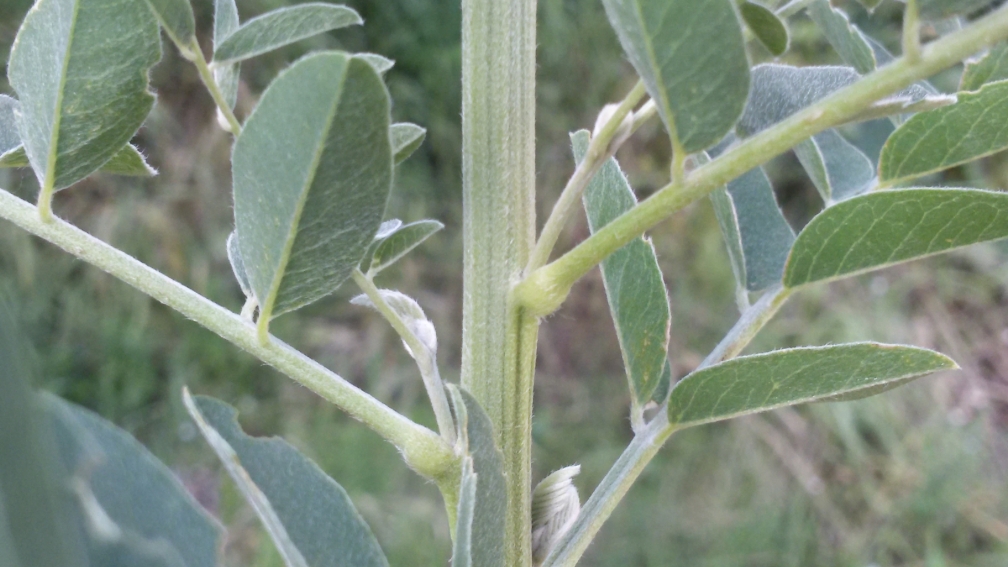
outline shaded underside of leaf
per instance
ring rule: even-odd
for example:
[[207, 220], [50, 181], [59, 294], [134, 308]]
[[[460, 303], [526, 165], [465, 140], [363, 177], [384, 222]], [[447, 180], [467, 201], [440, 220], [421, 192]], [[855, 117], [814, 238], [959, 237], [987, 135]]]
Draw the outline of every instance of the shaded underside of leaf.
[[1008, 193], [969, 189], [942, 189], [919, 188], [877, 192], [853, 198], [828, 208], [815, 217], [800, 233], [794, 245], [785, 270], [784, 284], [790, 287], [839, 278], [938, 253], [975, 243], [1008, 237]]
[[41, 406], [52, 421], [61, 448], [60, 453], [68, 470], [84, 483], [103, 511], [126, 534], [118, 546], [103, 550], [101, 545], [93, 546], [94, 551], [116, 557], [154, 560], [159, 564], [195, 567], [213, 567], [218, 563], [223, 528], [204, 511], [167, 467], [129, 434], [95, 414], [51, 395], [44, 395], [40, 397]]
[[740, 6], [740, 14], [748, 27], [762, 44], [776, 57], [787, 51], [789, 40], [789, 36], [787, 28], [783, 21], [775, 15], [773, 11], [763, 5], [749, 1], [745, 1]]
[[[98, 172], [135, 177], [151, 177], [157, 174], [156, 170], [147, 163], [143, 155], [131, 144], [127, 144], [99, 169]], [[0, 168], [30, 167], [27, 155], [23, 146], [19, 146], [6, 153], [0, 154]]]
[[11, 97], [0, 94], [0, 157], [21, 146], [21, 140], [17, 130], [15, 115], [15, 111], [19, 111], [20, 106], [17, 100]]
[[682, 428], [790, 405], [815, 401], [877, 387], [938, 371], [958, 368], [952, 360], [938, 353], [913, 347], [864, 343], [798, 348], [736, 358], [698, 371], [681, 380], [672, 391], [668, 409], [670, 422]]
[[[600, 266], [607, 297], [624, 361], [629, 385], [634, 403], [642, 405], [650, 400], [660, 380], [666, 363], [671, 319], [668, 295], [653, 247], [650, 242], [641, 237], [633, 240], [603, 261]], [[591, 232], [595, 233], [614, 219], [636, 205], [636, 199], [615, 158], [609, 158], [590, 182], [583, 196], [583, 202]], [[571, 136], [574, 156], [577, 163], [583, 161], [590, 142], [590, 134], [582, 129]]]
[[834, 129], [829, 129], [816, 135], [794, 148], [795, 153], [804, 168], [827, 205], [847, 199], [867, 191], [875, 179], [875, 168], [870, 159]]
[[154, 97], [148, 90], [148, 71], [161, 57], [158, 22], [146, 3], [133, 0], [39, 0], [26, 17], [12, 49], [8, 77], [19, 96], [21, 110], [18, 119], [18, 129], [33, 168], [41, 182], [48, 177], [55, 189], [65, 188], [97, 170], [125, 145], [141, 125], [153, 106]]
[[[466, 474], [466, 461], [471, 461], [475, 486], [475, 501], [472, 512], [470, 543], [470, 565], [477, 567], [503, 567], [505, 559], [505, 523], [507, 492], [503, 470], [503, 456], [495, 441], [496, 437], [492, 422], [472, 395], [461, 387], [449, 384], [448, 389], [459, 431], [458, 436], [467, 448], [467, 458], [463, 458], [462, 483], [465, 490]], [[463, 518], [463, 500], [460, 496], [458, 530]]]
[[369, 264], [365, 269], [372, 273], [377, 273], [396, 262], [437, 232], [443, 229], [444, 225], [438, 221], [432, 220], [421, 220], [398, 227], [375, 243], [374, 250], [369, 259], [365, 254], [365, 261], [371, 260]]
[[362, 23], [360, 16], [353, 10], [345, 6], [322, 3], [307, 3], [278, 9], [252, 19], [230, 34], [215, 48], [214, 59], [216, 63], [232, 63], [247, 59], [325, 32]]
[[243, 293], [247, 297], [253, 297], [254, 295], [250, 284], [248, 278], [238, 245], [238, 242], [234, 231], [228, 237], [226, 244], [227, 255], [234, 275]]
[[281, 545], [292, 544], [296, 549], [286, 549], [295, 557], [301, 557], [305, 565], [312, 567], [387, 567], [388, 563], [371, 531], [353, 505], [346, 492], [314, 463], [280, 438], [259, 439], [247, 436], [239, 427], [235, 409], [217, 400], [200, 396], [193, 398], [185, 392], [186, 407], [244, 495], [255, 494], [257, 500], [251, 503], [265, 523], [264, 512], [271, 512], [290, 542], [277, 541], [278, 549], [283, 552]]
[[859, 73], [866, 74], [876, 70], [876, 56], [863, 33], [852, 24], [846, 14], [840, 10], [832, 7], [828, 0], [814, 0], [807, 9], [807, 13], [820, 29], [829, 43], [840, 56], [843, 61], [852, 66]]
[[772, 185], [762, 168], [754, 168], [712, 194], [715, 212], [725, 238], [735, 274], [741, 286], [750, 291], [760, 291], [780, 282], [787, 256], [795, 239], [794, 233], [777, 204]]
[[603, 0], [606, 12], [624, 50], [641, 77], [676, 145], [691, 153], [713, 145], [729, 131], [742, 112], [749, 86], [749, 67], [740, 23], [731, 0]]
[[[214, 18], [213, 43], [215, 52], [222, 42], [239, 29], [240, 21], [235, 0], [214, 0]], [[215, 65], [214, 64], [214, 76], [223, 95], [232, 110], [236, 106], [239, 83], [239, 73], [240, 69], [238, 64]]]
[[237, 238], [246, 273], [266, 319], [315, 301], [337, 289], [359, 263], [380, 224], [391, 187], [393, 162], [389, 137], [389, 96], [381, 79], [369, 64], [341, 53], [310, 54], [293, 65], [273, 82], [248, 120], [235, 145], [233, 155], [234, 196]]
[[379, 74], [383, 75], [393, 67], [395, 63], [393, 60], [378, 54], [370, 53], [358, 53], [353, 56], [362, 59], [372, 65]]
[[420, 147], [426, 135], [426, 129], [411, 123], [396, 123], [391, 126], [389, 132], [394, 155], [395, 163], [400, 163], [409, 157], [414, 151]]
[[977, 91], [986, 83], [1008, 79], [1008, 43], [1001, 43], [979, 60], [967, 62], [962, 76], [959, 91]]
[[879, 177], [883, 182], [892, 183], [938, 171], [995, 153], [1008, 147], [1008, 80], [984, 85], [979, 91], [961, 93], [955, 104], [915, 115], [899, 127], [890, 137], [883, 148], [879, 163]]
[[472, 534], [477, 496], [478, 477], [475, 472], [472, 458], [466, 457], [463, 462], [457, 511], [456, 531], [451, 562], [451, 567], [472, 567]]

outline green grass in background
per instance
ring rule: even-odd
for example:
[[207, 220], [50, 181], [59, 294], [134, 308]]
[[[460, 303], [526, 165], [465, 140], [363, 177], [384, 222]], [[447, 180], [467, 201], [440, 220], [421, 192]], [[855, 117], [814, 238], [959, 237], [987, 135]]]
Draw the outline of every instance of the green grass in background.
[[[839, 566], [1004, 567], [1008, 559], [1008, 245], [980, 247], [800, 293], [749, 350], [856, 340], [907, 342], [954, 356], [964, 371], [925, 379], [881, 397], [854, 403], [813, 405], [686, 431], [675, 435], [618, 509], [582, 562], [592, 566]], [[282, 564], [251, 514], [224, 479], [178, 402], [182, 384], [236, 404], [250, 432], [284, 435], [312, 456], [350, 492], [395, 566], [448, 565], [449, 539], [437, 490], [404, 467], [392, 447], [309, 393], [203, 329], [73, 258], [3, 222], [0, 226], [0, 292], [14, 298], [46, 377], [45, 387], [94, 409], [130, 430], [167, 461], [229, 526], [228, 565], [278, 566]], [[459, 2], [354, 0], [367, 26], [319, 37], [244, 65], [240, 112], [247, 113], [264, 87], [288, 61], [313, 48], [369, 50], [397, 60], [387, 80], [395, 102], [394, 117], [428, 127], [425, 146], [398, 169], [390, 216], [441, 219], [447, 228], [378, 281], [415, 296], [437, 325], [445, 377], [458, 377], [461, 309]], [[224, 242], [232, 227], [228, 136], [218, 129], [210, 100], [192, 68], [168, 45], [153, 78], [160, 100], [137, 141], [161, 174], [151, 181], [97, 176], [56, 197], [57, 213], [222, 304], [238, 309], [243, 301], [226, 260]], [[600, 279], [593, 271], [541, 330], [534, 426], [536, 479], [573, 461], [583, 464], [578, 484], [584, 499], [630, 439], [625, 378]], [[599, 107], [622, 96], [634, 82], [598, 2], [540, 0], [538, 161], [541, 220], [573, 168], [567, 132], [592, 125]], [[275, 321], [274, 332], [397, 409], [426, 424], [434, 424], [417, 372], [392, 331], [375, 316], [344, 301], [356, 291], [349, 285], [333, 297]], [[674, 307], [671, 351], [678, 376], [693, 368], [737, 317], [731, 272], [712, 211], [705, 201], [668, 221], [652, 232]], [[619, 156], [641, 198], [667, 179], [668, 141], [657, 122], [641, 129]], [[769, 168], [789, 218], [799, 226], [822, 205], [792, 156], [781, 156]], [[1002, 156], [950, 172], [934, 182], [1008, 188], [1008, 161]], [[789, 63], [834, 62], [834, 57], [806, 19], [797, 19]], [[0, 56], [5, 56], [29, 0], [0, 1]], [[0, 171], [0, 185], [30, 199], [38, 187], [28, 171]], [[891, 30], [899, 7], [890, 2], [874, 16], [855, 14], [867, 30]], [[289, 3], [278, 0], [242, 0], [243, 18]], [[195, 0], [203, 42], [208, 45], [212, 3]], [[583, 219], [568, 228], [559, 246], [567, 247], [588, 234]], [[943, 88], [955, 83], [945, 75], [936, 81]]]

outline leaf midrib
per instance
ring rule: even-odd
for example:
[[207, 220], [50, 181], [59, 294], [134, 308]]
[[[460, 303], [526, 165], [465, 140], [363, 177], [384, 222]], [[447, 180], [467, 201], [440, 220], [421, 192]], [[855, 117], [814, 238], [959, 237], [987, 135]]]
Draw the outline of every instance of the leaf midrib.
[[57, 95], [53, 111], [54, 117], [52, 129], [50, 136], [49, 152], [47, 156], [46, 173], [40, 197], [47, 193], [52, 193], [55, 189], [55, 168], [58, 155], [59, 134], [62, 118], [62, 109], [71, 50], [74, 39], [80, 3], [81, 0], [74, 0], [70, 28], [65, 47]]
[[267, 322], [271, 319], [273, 310], [286, 270], [297, 235], [305, 204], [318, 171], [320, 161], [326, 147], [326, 142], [333, 127], [335, 117], [338, 112], [344, 88], [350, 70], [351, 58], [345, 58], [346, 65], [333, 99], [333, 103], [327, 117], [327, 121], [319, 139], [319, 143], [313, 157], [308, 176], [300, 193], [292, 220], [293, 235], [289, 235], [280, 259], [260, 316]]

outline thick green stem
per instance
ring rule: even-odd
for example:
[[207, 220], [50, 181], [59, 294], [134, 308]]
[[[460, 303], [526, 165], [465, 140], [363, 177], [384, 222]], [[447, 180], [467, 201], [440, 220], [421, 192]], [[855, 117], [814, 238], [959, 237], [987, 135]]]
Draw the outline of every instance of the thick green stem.
[[625, 118], [646, 94], [643, 81], [639, 81], [619, 105], [597, 134], [592, 137], [589, 147], [582, 162], [578, 165], [562, 192], [544, 226], [531, 256], [526, 272], [530, 272], [546, 264], [563, 228], [574, 213], [584, 192], [592, 178], [606, 161], [610, 157], [619, 149], [613, 140]]
[[130, 285], [236, 345], [334, 404], [375, 431], [398, 448], [410, 466], [426, 477], [438, 480], [450, 478], [456, 471], [458, 459], [451, 446], [433, 432], [411, 421], [295, 349], [273, 337], [264, 345], [257, 340], [254, 324], [213, 302], [108, 244], [59, 219], [45, 222], [40, 219], [37, 208], [0, 189], [0, 216]]
[[534, 314], [545, 315], [554, 311], [565, 299], [572, 284], [605, 258], [667, 217], [708, 194], [718, 187], [777, 156], [818, 132], [849, 121], [867, 109], [875, 102], [953, 65], [970, 55], [1008, 37], [1008, 6], [998, 10], [962, 30], [927, 44], [916, 59], [903, 57], [793, 115], [787, 119], [749, 138], [709, 163], [691, 172], [682, 183], [674, 181], [604, 227], [557, 260], [529, 274], [516, 290], [516, 297]]
[[484, 408], [496, 427], [508, 484], [506, 523], [506, 566], [523, 567], [530, 565], [530, 499], [532, 366], [521, 363], [534, 355], [535, 321], [524, 316], [508, 294], [529, 259], [535, 236], [535, 64], [536, 0], [463, 0], [462, 43], [463, 75], [463, 158], [464, 268], [462, 382]]

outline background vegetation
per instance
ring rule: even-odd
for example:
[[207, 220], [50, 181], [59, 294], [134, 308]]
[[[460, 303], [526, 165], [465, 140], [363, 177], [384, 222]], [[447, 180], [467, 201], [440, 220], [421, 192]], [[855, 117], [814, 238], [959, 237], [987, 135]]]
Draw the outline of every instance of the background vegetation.
[[[1008, 564], [1008, 242], [973, 248], [800, 293], [749, 350], [868, 339], [930, 347], [953, 356], [965, 370], [928, 379], [860, 403], [813, 405], [686, 431], [672, 439], [608, 523], [581, 564], [661, 566], [1003, 566]], [[392, 447], [303, 389], [152, 300], [5, 223], [0, 223], [0, 293], [14, 299], [46, 378], [41, 386], [98, 411], [131, 431], [174, 467], [203, 503], [233, 528], [227, 551], [229, 565], [281, 565], [252, 514], [218, 475], [218, 466], [180, 406], [181, 385], [236, 403], [252, 432], [283, 435], [305, 450], [348, 490], [395, 565], [447, 565], [450, 543], [437, 490], [402, 466]], [[269, 79], [303, 50], [322, 47], [382, 53], [398, 62], [388, 76], [396, 117], [429, 128], [423, 148], [399, 168], [389, 216], [441, 219], [448, 228], [380, 278], [417, 298], [437, 326], [444, 376], [457, 378], [461, 319], [459, 2], [351, 0], [368, 26], [323, 36], [244, 64], [238, 114], [246, 114]], [[224, 242], [232, 226], [228, 136], [217, 127], [213, 106], [192, 68], [168, 45], [154, 76], [159, 102], [136, 142], [162, 174], [149, 181], [97, 175], [56, 199], [57, 213], [214, 300], [239, 310], [243, 299], [226, 260]], [[583, 281], [541, 331], [534, 427], [536, 479], [572, 461], [583, 464], [578, 484], [586, 496], [631, 437], [621, 359], [597, 272]], [[573, 168], [566, 132], [591, 125], [602, 104], [621, 98], [635, 81], [598, 2], [540, 0], [538, 163], [542, 218]], [[344, 301], [355, 289], [348, 285], [340, 294], [276, 320], [271, 330], [400, 411], [433, 427], [420, 379], [392, 330], [379, 318]], [[737, 317], [731, 272], [712, 210], [704, 201], [652, 231], [673, 307], [672, 358], [678, 376], [691, 370]], [[668, 141], [655, 120], [621, 150], [620, 158], [641, 198], [667, 181]], [[785, 155], [769, 165], [780, 203], [798, 228], [822, 205], [793, 156]], [[1008, 188], [1008, 159], [1003, 155], [948, 172], [936, 184]], [[808, 20], [798, 20], [786, 61], [796, 64], [833, 62], [836, 58]], [[871, 16], [849, 5], [860, 27], [896, 47], [899, 5], [890, 0]], [[3, 61], [30, 0], [0, 1], [0, 57]], [[31, 197], [38, 187], [29, 171], [0, 170], [0, 186]], [[290, 2], [284, 0], [242, 0], [243, 19]], [[203, 43], [209, 45], [212, 2], [195, 1]], [[562, 247], [588, 235], [583, 220], [564, 235]], [[872, 127], [849, 133], [871, 149]], [[953, 87], [956, 70], [935, 79], [939, 87]], [[770, 58], [753, 44], [753, 59]]]

